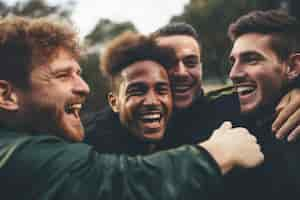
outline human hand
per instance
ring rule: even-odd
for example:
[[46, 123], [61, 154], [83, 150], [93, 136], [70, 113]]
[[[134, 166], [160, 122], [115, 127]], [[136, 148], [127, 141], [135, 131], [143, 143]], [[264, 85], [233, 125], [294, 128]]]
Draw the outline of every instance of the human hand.
[[300, 89], [294, 89], [291, 91], [282, 98], [280, 102], [276, 108], [276, 118], [272, 125], [272, 130], [278, 139], [282, 139], [286, 137], [287, 135], [287, 140], [290, 141], [294, 141], [299, 137], [300, 133]]
[[212, 155], [219, 165], [223, 174], [227, 172], [234, 167], [237, 166], [248, 168], [254, 167], [258, 165], [263, 161], [264, 157], [262, 153], [255, 137], [249, 133], [247, 129], [239, 127], [235, 128], [232, 128], [232, 124], [229, 122], [224, 122], [219, 128], [215, 130], [211, 137], [206, 141], [199, 144], [201, 146], [205, 148]]

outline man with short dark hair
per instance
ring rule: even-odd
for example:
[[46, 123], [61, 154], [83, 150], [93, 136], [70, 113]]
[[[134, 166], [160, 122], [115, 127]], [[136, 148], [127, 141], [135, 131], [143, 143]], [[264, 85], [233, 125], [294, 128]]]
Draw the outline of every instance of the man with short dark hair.
[[[168, 130], [165, 148], [177, 146], [184, 143], [193, 143], [208, 138], [211, 131], [225, 120], [234, 120], [238, 118], [240, 113], [239, 100], [232, 87], [228, 87], [217, 90], [204, 95], [202, 87], [202, 69], [201, 56], [203, 51], [199, 36], [192, 26], [185, 23], [171, 23], [159, 29], [150, 35], [158, 42], [159, 46], [173, 48], [176, 52], [177, 61], [175, 65], [170, 67], [168, 71], [171, 83], [173, 97], [174, 111], [174, 118], [171, 122], [171, 128], [169, 132]], [[277, 135], [285, 136], [290, 132], [289, 140], [295, 139], [299, 133], [297, 125], [299, 123], [300, 115], [297, 109], [299, 106], [297, 94], [286, 107], [281, 107], [278, 117], [275, 121], [277, 128]], [[200, 129], [202, 134], [196, 134]]]
[[246, 127], [258, 138], [258, 142], [262, 145], [262, 150], [265, 154], [266, 161], [263, 165], [252, 170], [238, 170], [229, 175], [226, 180], [229, 181], [225, 185], [230, 199], [264, 199], [268, 198], [273, 199], [293, 199], [297, 197], [299, 192], [299, 175], [298, 171], [300, 152], [299, 144], [288, 144], [284, 141], [276, 140], [271, 130], [271, 126], [272, 120], [275, 115], [275, 107], [280, 99], [290, 88], [300, 73], [300, 24], [296, 19], [281, 11], [275, 10], [268, 11], [254, 11], [240, 17], [229, 26], [228, 33], [233, 43], [233, 46], [229, 58], [232, 64], [230, 73], [230, 77], [238, 94], [242, 116], [241, 117], [238, 124]]
[[152, 38], [148, 38], [142, 35], [131, 32], [126, 32], [111, 40], [101, 58], [102, 62], [101, 68], [103, 73], [109, 76], [112, 87], [111, 91], [108, 95], [108, 100], [111, 107], [95, 114], [85, 126], [87, 130], [87, 136], [85, 141], [93, 146], [98, 152], [137, 155], [149, 154], [159, 149], [159, 144], [163, 138], [172, 109], [172, 96], [167, 71], [168, 67], [172, 65], [175, 57], [173, 49], [159, 47]]
[[168, 76], [166, 70], [167, 67], [172, 64], [174, 57], [172, 49], [161, 48], [152, 40], [142, 35], [131, 32], [125, 32], [114, 39], [107, 45], [106, 50], [103, 54], [101, 60], [101, 70], [109, 78], [111, 85], [111, 91], [108, 95], [108, 100], [110, 107], [102, 111], [98, 112], [86, 122], [86, 136], [85, 141], [94, 146], [98, 152], [113, 153], [125, 153], [131, 155], [137, 155], [148, 154], [154, 151], [157, 147], [157, 145], [162, 139], [172, 112], [172, 98]]
[[[70, 26], [46, 19], [31, 19], [11, 16], [0, 20], [0, 59], [2, 64], [0, 78], [0, 186], [1, 196], [6, 199], [112, 199], [130, 199], [161, 200], [182, 199], [182, 197], [196, 197], [209, 199], [220, 186], [221, 175], [226, 173], [236, 166], [253, 167], [262, 162], [263, 156], [256, 141], [255, 137], [251, 136], [246, 129], [238, 128], [231, 128], [231, 124], [224, 124], [209, 140], [197, 145], [188, 145], [180, 148], [143, 157], [130, 157], [123, 155], [101, 155], [95, 152], [92, 147], [78, 142], [82, 140], [84, 133], [79, 115], [80, 108], [89, 92], [89, 88], [80, 75], [81, 69], [77, 61], [79, 51], [77, 39], [77, 35]], [[232, 144], [233, 137], [239, 142]], [[246, 152], [240, 156], [236, 151]], [[221, 150], [227, 150], [225, 155]]]

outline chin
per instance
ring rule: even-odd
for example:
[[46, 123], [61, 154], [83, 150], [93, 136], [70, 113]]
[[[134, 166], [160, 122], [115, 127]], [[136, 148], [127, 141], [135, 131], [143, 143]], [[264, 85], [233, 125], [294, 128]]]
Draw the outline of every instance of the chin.
[[253, 104], [249, 105], [241, 105], [241, 112], [243, 115], [247, 115], [253, 113], [255, 113], [258, 109], [259, 108], [258, 104]]
[[190, 99], [183, 101], [177, 101], [175, 102], [174, 100], [174, 107], [177, 109], [185, 109], [191, 106], [192, 104], [192, 100], [188, 100]]
[[153, 133], [155, 134], [151, 133], [153, 134], [144, 135], [143, 140], [149, 142], [155, 142], [153, 143], [161, 141], [164, 135], [163, 133]]

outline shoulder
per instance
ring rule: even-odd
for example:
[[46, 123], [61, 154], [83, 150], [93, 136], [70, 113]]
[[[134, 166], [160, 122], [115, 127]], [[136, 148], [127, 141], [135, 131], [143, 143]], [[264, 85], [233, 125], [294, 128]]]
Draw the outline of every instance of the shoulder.
[[110, 129], [115, 125], [117, 121], [119, 121], [118, 115], [113, 112], [110, 107], [106, 106], [103, 110], [96, 112], [91, 113], [87, 113], [82, 119], [83, 125], [85, 129], [86, 135], [93, 134], [93, 132], [105, 129]]
[[210, 101], [212, 101], [228, 97], [233, 97], [236, 93], [234, 87], [232, 85], [228, 85], [218, 89], [207, 92], [205, 95]]
[[218, 113], [222, 115], [222, 119], [227, 120], [231, 120], [239, 116], [240, 114], [240, 104], [239, 99], [234, 87], [232, 86], [225, 86], [225, 87], [212, 91], [209, 92], [205, 95], [206, 99], [209, 103], [216, 111]]

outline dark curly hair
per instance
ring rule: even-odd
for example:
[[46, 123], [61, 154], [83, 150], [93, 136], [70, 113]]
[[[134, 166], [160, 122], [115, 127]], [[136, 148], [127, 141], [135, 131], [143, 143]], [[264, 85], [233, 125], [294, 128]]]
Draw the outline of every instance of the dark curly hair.
[[128, 66], [138, 61], [147, 60], [155, 61], [160, 64], [167, 69], [172, 66], [176, 59], [174, 50], [169, 48], [164, 48], [160, 47], [156, 44], [155, 40], [138, 33], [130, 32], [124, 32], [115, 38], [107, 45], [106, 49], [101, 58], [101, 63], [100, 67], [102, 72], [111, 79], [111, 83], [112, 89], [117, 89], [119, 85], [117, 79], [121, 71]]

